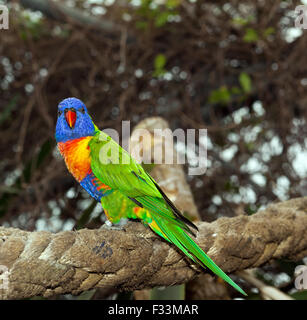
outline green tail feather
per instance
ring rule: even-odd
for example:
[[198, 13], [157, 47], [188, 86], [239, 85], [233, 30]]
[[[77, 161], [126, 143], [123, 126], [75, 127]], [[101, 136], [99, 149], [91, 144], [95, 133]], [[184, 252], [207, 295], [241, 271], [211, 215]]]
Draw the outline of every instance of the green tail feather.
[[220, 277], [225, 281], [232, 286], [242, 294], [246, 296], [248, 295], [229, 277], [217, 266], [199, 246], [187, 235], [185, 231], [178, 226], [171, 223], [166, 222], [155, 215], [153, 218], [157, 224], [172, 243], [178, 247], [183, 253], [196, 263], [200, 265], [204, 268], [206, 267], [213, 271], [216, 275]]

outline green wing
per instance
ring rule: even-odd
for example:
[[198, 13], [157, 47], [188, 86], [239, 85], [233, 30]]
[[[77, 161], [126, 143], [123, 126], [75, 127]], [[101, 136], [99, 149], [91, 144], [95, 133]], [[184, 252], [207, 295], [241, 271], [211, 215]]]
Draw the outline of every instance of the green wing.
[[157, 184], [134, 159], [109, 136], [102, 132], [98, 132], [90, 142], [91, 169], [96, 177], [114, 190], [118, 190], [140, 207], [152, 211], [150, 212], [161, 216], [191, 233], [188, 225], [197, 229], [196, 226], [183, 216], [180, 212], [171, 202], [162, 191]]
[[[189, 227], [197, 228], [194, 224], [184, 217], [163, 192], [158, 185], [131, 156], [106, 134], [102, 132], [98, 132], [89, 143], [90, 148], [91, 168], [95, 176], [104, 183], [120, 194], [125, 196], [133, 202], [139, 208], [143, 211], [142, 215], [136, 217], [140, 218], [161, 236], [175, 245], [188, 257], [203, 267], [207, 267], [240, 292], [246, 296], [245, 292], [226, 275], [203, 251], [192, 239], [187, 233], [193, 233]], [[112, 208], [112, 198], [108, 196], [101, 199], [103, 207], [108, 209]], [[125, 217], [131, 217], [128, 212]], [[116, 211], [111, 213], [116, 216]], [[115, 197], [114, 192], [110, 195]]]
[[150, 178], [146, 173], [141, 165], [137, 163], [134, 159], [109, 136], [103, 132], [98, 131], [89, 144], [90, 148], [91, 166], [94, 174], [106, 184], [113, 189], [123, 191], [127, 196], [134, 197], [145, 195], [143, 194], [161, 198], [161, 195]]

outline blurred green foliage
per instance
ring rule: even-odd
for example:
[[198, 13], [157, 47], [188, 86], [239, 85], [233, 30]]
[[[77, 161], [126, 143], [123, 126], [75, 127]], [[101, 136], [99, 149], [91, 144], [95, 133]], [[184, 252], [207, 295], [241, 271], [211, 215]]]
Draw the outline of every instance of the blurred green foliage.
[[246, 95], [252, 92], [252, 81], [249, 75], [245, 72], [241, 72], [239, 76], [239, 80], [240, 86], [241, 87], [233, 86], [229, 88], [225, 85], [224, 85], [219, 88], [211, 91], [208, 101], [213, 104], [217, 104], [226, 105], [230, 103], [232, 99], [237, 98], [235, 99], [241, 100], [246, 99]]
[[180, 6], [181, 0], [168, 0], [163, 4], [159, 4], [152, 0], [141, 0], [141, 4], [136, 11], [138, 18], [136, 22], [136, 27], [140, 29], [146, 30], [151, 24], [158, 28], [164, 26], [168, 22], [170, 17], [177, 15], [176, 7]]
[[166, 58], [164, 54], [159, 54], [155, 57], [154, 62], [154, 68], [153, 77], [158, 77], [164, 75], [166, 72], [165, 68], [166, 62]]

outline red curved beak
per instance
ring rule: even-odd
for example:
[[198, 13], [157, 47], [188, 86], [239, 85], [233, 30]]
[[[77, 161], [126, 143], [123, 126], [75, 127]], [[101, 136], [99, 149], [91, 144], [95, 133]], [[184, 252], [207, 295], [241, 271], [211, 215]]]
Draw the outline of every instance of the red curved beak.
[[71, 129], [74, 127], [76, 120], [76, 116], [77, 118], [76, 112], [73, 110], [69, 110], [65, 111], [65, 118], [67, 122], [67, 123]]

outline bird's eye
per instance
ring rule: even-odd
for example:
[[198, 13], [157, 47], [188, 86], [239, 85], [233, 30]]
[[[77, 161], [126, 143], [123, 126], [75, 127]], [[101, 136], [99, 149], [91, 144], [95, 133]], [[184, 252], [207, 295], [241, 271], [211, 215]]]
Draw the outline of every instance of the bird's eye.
[[83, 106], [79, 111], [84, 114], [85, 112], [85, 110]]
[[58, 110], [58, 116], [61, 116], [62, 112], [61, 110]]

